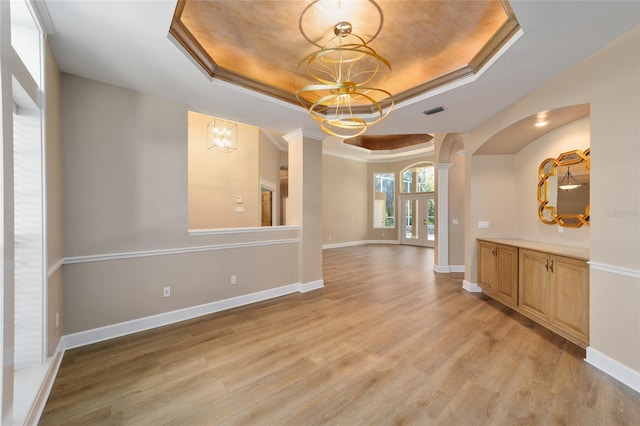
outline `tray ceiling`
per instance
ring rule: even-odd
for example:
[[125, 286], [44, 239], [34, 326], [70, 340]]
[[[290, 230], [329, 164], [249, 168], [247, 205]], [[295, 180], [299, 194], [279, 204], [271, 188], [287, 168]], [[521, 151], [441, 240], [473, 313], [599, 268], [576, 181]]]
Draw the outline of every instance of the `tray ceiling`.
[[293, 77], [300, 61], [317, 48], [310, 41], [322, 46], [332, 34], [333, 26], [340, 20], [347, 20], [352, 23], [354, 32], [366, 39], [374, 38], [369, 45], [392, 64], [393, 71], [384, 88], [392, 93], [396, 103], [431, 89], [477, 72], [518, 29], [519, 25], [508, 3], [503, 1], [381, 1], [375, 4], [369, 1], [342, 1], [340, 9], [336, 0], [321, 0], [313, 3], [312, 8], [305, 11], [312, 1], [220, 1], [178, 0], [169, 32], [210, 76], [297, 104], [294, 81], [305, 78], [301, 75]]

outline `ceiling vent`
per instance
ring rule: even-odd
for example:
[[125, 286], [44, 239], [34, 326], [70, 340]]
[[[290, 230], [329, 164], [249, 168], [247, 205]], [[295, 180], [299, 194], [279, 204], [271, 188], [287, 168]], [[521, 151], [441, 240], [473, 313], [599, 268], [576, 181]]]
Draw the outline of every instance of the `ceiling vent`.
[[426, 115], [432, 115], [441, 112], [445, 110], [445, 107], [441, 106], [436, 107], [425, 111], [422, 113]]

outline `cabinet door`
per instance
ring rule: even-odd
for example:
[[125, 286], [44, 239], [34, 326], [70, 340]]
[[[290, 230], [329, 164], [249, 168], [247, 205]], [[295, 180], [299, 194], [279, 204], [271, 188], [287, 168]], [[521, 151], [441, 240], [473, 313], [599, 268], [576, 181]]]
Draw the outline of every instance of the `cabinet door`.
[[495, 245], [483, 242], [478, 242], [478, 285], [491, 294], [494, 290], [494, 285], [496, 278], [496, 261], [494, 253], [495, 253]]
[[514, 247], [504, 246], [497, 245], [496, 258], [497, 262], [496, 267], [496, 278], [494, 291], [496, 292], [496, 296], [507, 305], [516, 306], [518, 302], [518, 249]]
[[550, 320], [556, 326], [587, 342], [589, 341], [589, 272], [586, 262], [576, 259], [557, 256], [552, 256], [550, 269], [552, 281]]
[[547, 267], [549, 259], [547, 254], [520, 248], [519, 295], [519, 307], [531, 315], [544, 320], [547, 319], [548, 307], [548, 274]]

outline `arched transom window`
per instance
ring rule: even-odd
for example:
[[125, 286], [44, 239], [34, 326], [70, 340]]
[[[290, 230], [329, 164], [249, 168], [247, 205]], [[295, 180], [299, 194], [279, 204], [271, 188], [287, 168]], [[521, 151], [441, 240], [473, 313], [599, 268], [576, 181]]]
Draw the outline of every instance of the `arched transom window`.
[[413, 193], [434, 192], [435, 188], [434, 167], [432, 162], [422, 162], [408, 167], [402, 171], [402, 193]]

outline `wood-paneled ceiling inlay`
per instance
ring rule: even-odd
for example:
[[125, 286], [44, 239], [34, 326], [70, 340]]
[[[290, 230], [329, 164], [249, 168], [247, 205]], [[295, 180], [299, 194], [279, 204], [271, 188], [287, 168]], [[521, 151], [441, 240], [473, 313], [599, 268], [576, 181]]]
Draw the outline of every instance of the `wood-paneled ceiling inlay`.
[[404, 135], [364, 135], [357, 137], [343, 140], [343, 142], [352, 145], [368, 149], [374, 151], [393, 150], [405, 148], [429, 142], [433, 139], [433, 136], [426, 134], [408, 134]]
[[[294, 75], [301, 59], [318, 48], [304, 38], [299, 27], [300, 17], [310, 1], [291, 0], [285, 1], [227, 1], [178, 0], [169, 32], [210, 76], [295, 103]], [[393, 72], [384, 86], [398, 102], [476, 72], [503, 46], [520, 27], [508, 3], [504, 0], [461, 1], [382, 1], [376, 2], [383, 14], [383, 26], [370, 46], [391, 62]], [[368, 16], [377, 12], [375, 8], [367, 7], [368, 0], [353, 0], [340, 3], [348, 5], [348, 17], [344, 18], [352, 23], [354, 32], [366, 38], [374, 35], [365, 33], [375, 28], [370, 22], [379, 21], [379, 16]], [[337, 19], [338, 0], [319, 0], [327, 13], [317, 13], [312, 17], [316, 21], [314, 29], [327, 29], [316, 33], [331, 34]], [[304, 76], [295, 77], [304, 80]]]

